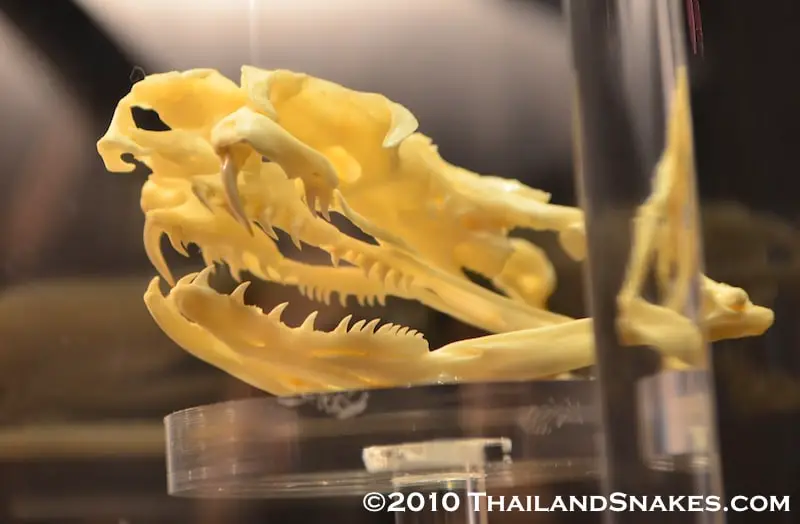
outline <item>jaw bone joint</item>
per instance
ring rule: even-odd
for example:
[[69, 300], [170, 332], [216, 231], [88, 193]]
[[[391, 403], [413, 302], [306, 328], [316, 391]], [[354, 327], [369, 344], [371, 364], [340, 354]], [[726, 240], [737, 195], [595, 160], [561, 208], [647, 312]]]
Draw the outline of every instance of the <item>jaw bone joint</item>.
[[[417, 131], [418, 122], [409, 110], [379, 94], [358, 92], [312, 76], [284, 70], [266, 71], [245, 65], [239, 86], [209, 68], [152, 75], [137, 83], [117, 107], [107, 132], [97, 144], [108, 171], [129, 172], [134, 168], [119, 158], [127, 152], [152, 170], [142, 190], [141, 206], [146, 218], [144, 241], [148, 257], [172, 289], [163, 296], [157, 276], [145, 292], [145, 303], [160, 328], [185, 350], [255, 387], [279, 395], [443, 382], [545, 379], [594, 364], [592, 319], [575, 319], [546, 310], [546, 303], [556, 284], [555, 271], [545, 253], [531, 242], [507, 236], [514, 227], [556, 232], [565, 251], [577, 261], [585, 256], [582, 210], [549, 203], [549, 194], [511, 180], [473, 173], [445, 162], [430, 139]], [[692, 201], [693, 166], [688, 105], [688, 82], [682, 70], [670, 110], [667, 143], [654, 174], [652, 193], [633, 221], [633, 242], [626, 281], [618, 297], [618, 334], [622, 344], [648, 346], [661, 352], [666, 366], [701, 365], [706, 341], [760, 335], [773, 323], [772, 311], [752, 304], [745, 292], [699, 275], [693, 222], [687, 226], [682, 213]], [[384, 303], [387, 295], [414, 300], [493, 334], [459, 341], [431, 351], [422, 335], [403, 326], [346, 318], [330, 333], [314, 330], [315, 312], [294, 329], [280, 322], [285, 303], [266, 313], [244, 302], [247, 281], [228, 296], [211, 289], [207, 277], [217, 261], [226, 264], [236, 279], [244, 270], [261, 279], [298, 287], [304, 295], [328, 303], [335, 293], [344, 305], [351, 295], [361, 303]], [[163, 234], [182, 255], [188, 243], [200, 246], [207, 269], [175, 281], [160, 251]], [[296, 246], [313, 245], [330, 254], [332, 266], [311, 265], [285, 258], [277, 247], [275, 228], [288, 234]], [[155, 132], [137, 128], [130, 113], [133, 107], [155, 110], [171, 130]], [[329, 222], [331, 211], [342, 215], [377, 241], [377, 246], [346, 235]], [[703, 303], [697, 320], [686, 316], [692, 280], [700, 277]], [[653, 272], [665, 298], [655, 304], [641, 296], [645, 275]], [[464, 267], [490, 279], [505, 295], [477, 286], [463, 275]]]

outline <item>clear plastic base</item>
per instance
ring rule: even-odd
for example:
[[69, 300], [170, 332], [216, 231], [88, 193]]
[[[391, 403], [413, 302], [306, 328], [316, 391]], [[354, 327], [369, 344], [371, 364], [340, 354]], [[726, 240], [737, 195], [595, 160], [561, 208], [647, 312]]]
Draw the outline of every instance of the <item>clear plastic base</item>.
[[713, 448], [711, 444], [711, 396], [708, 370], [689, 370], [685, 371], [664, 371], [640, 380], [637, 386], [640, 429], [640, 445], [644, 459], [650, 469], [665, 471], [689, 471], [697, 473], [708, 473], [711, 464], [709, 455]]
[[549, 381], [517, 383], [445, 385], [338, 393], [288, 398], [254, 398], [192, 408], [171, 414], [165, 420], [167, 435], [168, 488], [171, 495], [192, 497], [257, 498], [319, 497], [393, 491], [411, 486], [438, 488], [444, 485], [479, 480], [487, 489], [595, 477], [597, 473], [595, 436], [598, 430], [598, 418], [592, 404], [595, 385], [590, 381]]

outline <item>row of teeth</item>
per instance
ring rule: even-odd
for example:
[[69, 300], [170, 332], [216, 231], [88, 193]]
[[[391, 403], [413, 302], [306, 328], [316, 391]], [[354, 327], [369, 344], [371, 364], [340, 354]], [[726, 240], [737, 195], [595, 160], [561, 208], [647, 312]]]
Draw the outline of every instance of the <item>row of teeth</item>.
[[360, 306], [373, 306], [377, 304], [383, 306], [386, 304], [386, 295], [370, 295], [348, 294], [333, 290], [323, 288], [322, 286], [306, 285], [301, 284], [296, 287], [301, 295], [309, 299], [329, 305], [331, 302], [331, 297], [335, 292], [338, 296], [340, 305], [345, 308], [347, 304], [347, 298], [351, 296], [355, 297]]
[[[278, 241], [278, 236], [273, 225], [279, 212], [273, 207], [268, 207], [262, 211], [257, 219], [251, 222], [244, 212], [236, 178], [238, 175], [235, 171], [232, 164], [227, 157], [223, 162], [223, 187], [230, 206], [227, 210], [232, 216], [251, 232], [253, 223], [273, 240]], [[351, 250], [327, 246], [323, 247], [331, 256], [331, 264], [336, 268], [342, 259], [363, 269], [367, 277], [383, 282], [387, 286], [407, 292], [413, 281], [413, 276], [404, 275], [379, 261], [370, 261], [365, 254]], [[314, 217], [319, 213], [325, 219], [330, 221], [330, 201], [327, 196], [318, 194], [304, 186], [303, 179], [296, 179], [297, 183], [304, 187], [303, 199]], [[290, 226], [286, 232], [297, 249], [302, 250], [300, 235], [306, 217], [298, 216], [290, 220]], [[199, 183], [193, 186], [193, 191], [210, 211], [215, 212], [207, 196], [211, 189]], [[323, 293], [320, 298], [326, 298]]]
[[366, 277], [370, 279], [382, 282], [387, 288], [398, 289], [404, 292], [408, 292], [413, 283], [414, 279], [413, 275], [406, 275], [379, 260], [371, 259], [366, 255], [352, 250], [340, 250], [331, 246], [322, 246], [330, 254], [332, 263], [336, 268], [342, 259], [362, 269]]
[[[211, 188], [201, 181], [193, 181], [192, 186], [192, 191], [199, 201], [209, 212], [214, 213], [221, 209], [226, 212], [252, 234], [254, 225], [264, 233], [275, 241], [279, 240], [274, 224], [279, 212], [273, 207], [268, 207], [262, 211], [256, 219], [251, 221], [244, 211], [244, 206], [240, 199], [237, 188], [234, 195], [226, 196], [228, 203], [212, 203]], [[290, 226], [286, 232], [297, 249], [301, 251], [302, 247], [300, 236], [304, 221], [308, 218], [301, 216], [296, 216], [289, 220]], [[317, 213], [330, 222], [330, 204], [329, 200], [316, 197], [313, 204], [309, 205], [306, 200], [307, 196], [301, 199], [309, 208], [313, 216], [317, 216]], [[319, 206], [315, 212], [315, 206]]]
[[[407, 292], [413, 283], [413, 276], [405, 275], [377, 260], [369, 261], [367, 255], [352, 250], [335, 248], [331, 245], [323, 247], [330, 255], [332, 267], [337, 267], [343, 260], [363, 269], [366, 276], [371, 279], [381, 281], [388, 287]], [[330, 222], [330, 201], [307, 190], [303, 199], [315, 217], [317, 213]], [[278, 237], [273, 223], [278, 211], [271, 207], [267, 207], [253, 223], [273, 240], [277, 241]], [[292, 220], [290, 226], [286, 232], [297, 249], [302, 250], [300, 235], [305, 217], [298, 216]], [[327, 304], [330, 299], [330, 293], [324, 293], [309, 295], [301, 291], [304, 295], [316, 300], [325, 300]], [[237, 218], [250, 230], [250, 221], [245, 215]], [[363, 297], [369, 304], [371, 299], [377, 299], [382, 303], [378, 297]], [[357, 297], [362, 305], [361, 297]]]
[[[348, 249], [342, 249], [331, 246], [322, 246], [330, 256], [332, 267], [338, 267], [343, 260], [362, 269], [368, 278], [384, 283], [387, 287], [407, 292], [412, 285], [414, 277], [410, 275], [404, 275], [379, 260], [369, 260], [368, 256], [360, 252]], [[271, 219], [274, 215], [274, 210], [269, 208], [262, 215], [262, 219], [255, 222], [266, 234], [275, 240], [279, 240], [274, 230]], [[287, 233], [298, 250], [302, 250], [302, 244], [299, 237], [299, 233], [302, 227], [304, 218], [299, 217], [293, 221], [290, 229]]]
[[[244, 210], [244, 205], [238, 190], [238, 173], [233, 161], [228, 155], [222, 158], [222, 185], [226, 200], [230, 208], [231, 215], [247, 229], [251, 231], [251, 223]], [[298, 181], [304, 188], [302, 200], [314, 216], [321, 215], [325, 220], [330, 221], [330, 208], [331, 204], [330, 195], [316, 192], [304, 184], [302, 178]], [[270, 222], [270, 215], [265, 215], [262, 219], [265, 229], [272, 230]], [[292, 236], [295, 242], [296, 237]]]
[[[268, 266], [264, 267], [254, 268], [244, 261], [231, 250], [216, 250], [212, 248], [200, 249], [203, 260], [207, 268], [211, 268], [217, 263], [223, 263], [227, 266], [232, 277], [239, 283], [242, 279], [242, 271], [248, 270], [254, 273], [264, 275], [273, 281], [279, 282], [283, 279], [277, 270]], [[347, 307], [347, 301], [350, 296], [354, 297], [360, 306], [386, 306], [386, 295], [363, 295], [355, 293], [350, 294], [335, 290], [328, 289], [320, 285], [308, 285], [297, 282], [296, 287], [302, 296], [315, 301], [330, 305], [333, 294], [337, 294], [339, 303], [343, 307]], [[370, 265], [361, 266], [368, 278], [382, 282], [387, 289], [397, 289], [407, 293], [414, 277], [405, 277], [396, 271], [379, 262], [374, 262]], [[167, 231], [162, 231], [159, 236], [166, 235], [171, 245], [183, 256], [189, 256], [184, 243], [174, 235]], [[151, 261], [165, 279], [170, 274], [165, 261], [161, 265], [159, 260], [164, 260], [160, 252], [160, 241], [158, 257], [151, 257]], [[346, 251], [341, 258], [345, 260], [350, 260], [354, 263], [365, 263], [365, 257], [361, 254], [351, 251]]]
[[[273, 208], [268, 208], [260, 214], [258, 219], [252, 222], [261, 230], [272, 239], [277, 242], [279, 238], [276, 232], [273, 223], [275, 216], [275, 212]], [[298, 250], [302, 250], [302, 243], [300, 237], [300, 233], [304, 225], [305, 217], [299, 216], [291, 220], [290, 226], [286, 232], [293, 244]]]
[[[353, 250], [328, 247], [332, 265], [336, 268], [342, 259], [361, 268], [368, 279], [380, 282], [388, 289], [398, 290], [406, 295], [413, 282], [413, 276], [407, 276], [377, 260], [369, 260], [365, 254]], [[227, 265], [232, 276], [237, 282], [242, 280], [241, 272], [246, 270], [274, 281], [282, 281], [281, 276], [277, 270], [268, 266], [252, 267], [256, 260], [254, 256], [247, 260], [232, 250], [207, 247], [200, 250], [204, 263], [207, 267], [219, 262]], [[301, 282], [295, 284], [302, 295], [312, 300], [330, 304], [333, 293], [337, 293], [341, 305], [345, 308], [348, 296], [354, 296], [360, 306], [385, 305], [386, 295], [366, 295], [342, 293], [341, 291], [326, 289], [324, 285], [305, 285]], [[274, 207], [269, 207], [260, 214], [259, 219], [253, 222], [261, 232], [274, 240], [279, 239], [273, 225], [278, 212]], [[212, 205], [209, 188], [199, 182], [193, 185], [193, 192], [202, 203], [212, 213], [222, 209], [237, 218], [234, 212], [227, 206]], [[172, 283], [171, 275], [160, 251], [160, 241], [152, 242], [158, 246], [157, 251], [146, 240], [146, 248], [152, 262], [162, 276]], [[297, 217], [287, 232], [296, 247], [302, 250], [302, 245], [299, 237], [305, 217]], [[166, 234], [170, 243], [176, 251], [184, 256], [188, 256], [185, 244], [174, 234], [162, 230], [157, 237]], [[324, 218], [329, 218], [325, 201], [312, 199], [313, 207], [319, 202]], [[252, 234], [251, 224], [246, 217], [242, 217]]]
[[[327, 334], [350, 335], [357, 334], [383, 336], [405, 336], [423, 339], [424, 335], [416, 330], [400, 325], [391, 323], [387, 323], [378, 327], [381, 322], [379, 317], [368, 322], [365, 320], [359, 320], [350, 326], [353, 315], [348, 315], [339, 322], [339, 323], [332, 331], [326, 332]], [[301, 325], [293, 329], [297, 331], [308, 332], [315, 332], [315, 323], [318, 315], [318, 311], [314, 311], [305, 318]], [[268, 318], [277, 322], [281, 322], [281, 317], [289, 302], [284, 302], [271, 310], [267, 315]]]
[[[295, 286], [300, 294], [308, 299], [330, 305], [334, 294], [337, 294], [340, 305], [346, 308], [348, 298], [352, 296], [360, 306], [373, 306], [377, 305], [386, 306], [386, 294], [376, 295], [367, 294], [349, 293], [327, 288], [323, 285], [315, 284], [305, 284], [301, 282], [296, 282], [291, 278], [284, 282], [284, 278], [278, 270], [269, 266], [254, 268], [240, 259], [232, 249], [218, 252], [210, 248], [200, 250], [206, 267], [211, 267], [216, 263], [225, 264], [233, 278], [238, 282], [242, 281], [241, 272], [246, 270], [256, 274], [260, 273], [266, 275], [272, 282], [283, 282]], [[397, 273], [392, 271], [384, 272], [379, 271], [376, 264], [371, 272], [367, 274], [368, 278], [380, 279], [381, 274], [385, 275], [383, 284], [388, 287], [394, 286], [407, 291], [410, 279], [397, 278]]]
[[[423, 339], [424, 335], [416, 330], [398, 324], [388, 323], [378, 326], [382, 322], [379, 317], [368, 322], [364, 320], [357, 321], [350, 327], [353, 316], [352, 314], [342, 319], [339, 323], [329, 334], [358, 334], [384, 336], [405, 336]], [[214, 267], [208, 267], [200, 272], [187, 275], [178, 281], [178, 286], [187, 285], [210, 287], [209, 278], [214, 271]], [[238, 305], [245, 305], [244, 297], [251, 282], [242, 282], [227, 297]], [[314, 332], [319, 311], [314, 311], [306, 317], [302, 324], [293, 330], [305, 332]], [[266, 314], [269, 319], [282, 324], [282, 315], [289, 303], [285, 302], [276, 306]]]
[[[243, 261], [238, 261], [235, 253], [231, 250], [219, 251], [209, 248], [200, 250], [205, 265], [212, 268], [215, 263], [223, 263], [228, 266], [231, 276], [239, 283], [242, 279], [241, 272], [247, 270], [253, 272], [257, 269], [274, 281], [281, 281], [281, 276], [275, 268], [267, 267], [254, 268]], [[348, 297], [354, 296], [360, 306], [386, 305], [386, 295], [369, 295], [349, 294], [329, 289], [316, 285], [306, 285], [299, 283], [297, 287], [300, 294], [310, 299], [330, 305], [332, 296], [336, 293], [342, 306], [346, 307]], [[369, 278], [380, 279], [383, 275], [386, 286], [395, 286], [406, 291], [411, 279], [398, 278], [398, 273], [392, 270], [382, 271], [381, 263], [376, 263], [367, 272]], [[184, 256], [189, 256], [185, 245], [175, 235], [163, 230], [160, 235], [166, 235], [173, 247]], [[158, 258], [151, 261], [159, 270]], [[347, 258], [356, 258], [351, 251]], [[160, 269], [162, 276], [166, 277]]]
[[[209, 247], [200, 249], [200, 253], [206, 267], [212, 266], [216, 263], [223, 263], [227, 265], [233, 278], [237, 281], [242, 281], [242, 271], [249, 271], [256, 274], [265, 276], [274, 281], [280, 281], [281, 277], [277, 269], [267, 266], [252, 266], [257, 257], [252, 257], [252, 262], [247, 261], [232, 249], [217, 249]], [[173, 281], [172, 275], [161, 249], [161, 237], [166, 236], [173, 248], [184, 257], [190, 257], [187, 250], [188, 244], [179, 239], [177, 235], [166, 230], [146, 228], [144, 243], [147, 256], [160, 275], [172, 285]]]
[[[366, 255], [349, 249], [341, 249], [331, 246], [325, 246], [324, 249], [330, 254], [332, 267], [338, 267], [341, 261], [343, 260], [363, 269], [367, 277], [380, 281], [391, 287], [407, 292], [413, 281], [413, 276], [405, 276], [380, 261], [369, 261]], [[273, 224], [278, 212], [274, 207], [267, 207], [253, 223], [267, 235], [275, 241], [280, 240]], [[292, 220], [290, 226], [286, 232], [297, 249], [302, 250], [300, 235], [305, 217], [299, 216]], [[327, 220], [331, 219], [324, 204], [319, 211]], [[208, 200], [205, 198], [201, 200], [210, 211], [214, 212]], [[208, 256], [204, 260], [207, 265], [213, 260], [220, 260], [220, 258]], [[202, 195], [207, 192], [196, 188], [195, 195]], [[245, 217], [248, 229], [250, 229], [250, 220]], [[310, 296], [302, 293], [312, 299], [317, 299], [316, 295]], [[325, 298], [323, 293], [318, 298]], [[229, 257], [225, 257], [226, 262]]]
[[[351, 250], [337, 251], [337, 249], [328, 247], [333, 266], [337, 267], [341, 260], [351, 263], [362, 269], [367, 278], [381, 282], [388, 288], [398, 289], [407, 293], [415, 278], [411, 275], [405, 275], [378, 260], [369, 260], [365, 254]], [[231, 273], [237, 280], [241, 280], [241, 271], [248, 270], [252, 272], [265, 274], [270, 278], [277, 281], [280, 277], [276, 269], [267, 266], [255, 268], [243, 260], [232, 250], [216, 250], [211, 247], [201, 248], [201, 255], [206, 266], [210, 266], [217, 262], [224, 262], [231, 269]], [[153, 237], [145, 240], [145, 248], [153, 264], [166, 279], [166, 262], [161, 262], [164, 256], [161, 252], [160, 239], [165, 234], [173, 248], [183, 256], [188, 257], [187, 245], [177, 235], [166, 230], [152, 231]], [[316, 294], [309, 297], [315, 298]]]

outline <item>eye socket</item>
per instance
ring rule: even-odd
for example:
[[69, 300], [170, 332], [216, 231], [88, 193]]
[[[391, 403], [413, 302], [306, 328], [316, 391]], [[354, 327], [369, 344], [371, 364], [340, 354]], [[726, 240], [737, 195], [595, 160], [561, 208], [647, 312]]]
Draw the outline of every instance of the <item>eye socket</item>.
[[153, 110], [146, 109], [139, 107], [131, 107], [131, 115], [137, 128], [147, 131], [156, 132], [162, 132], [169, 131], [172, 129], [163, 122], [157, 112]]

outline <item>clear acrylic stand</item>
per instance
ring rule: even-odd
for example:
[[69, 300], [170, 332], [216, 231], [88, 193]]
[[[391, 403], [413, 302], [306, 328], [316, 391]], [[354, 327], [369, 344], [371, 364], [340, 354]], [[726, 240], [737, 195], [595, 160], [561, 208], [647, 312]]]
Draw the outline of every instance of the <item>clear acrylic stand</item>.
[[370, 447], [365, 449], [363, 455], [365, 467], [371, 472], [385, 472], [391, 474], [395, 501], [400, 503], [395, 515], [396, 524], [409, 523], [435, 523], [440, 522], [474, 524], [485, 524], [488, 520], [488, 509], [478, 496], [486, 494], [486, 464], [498, 461], [510, 465], [512, 444], [509, 439], [452, 439]]
[[[362, 496], [373, 491], [389, 499], [419, 493], [427, 497], [424, 511], [396, 512], [397, 522], [486, 522], [486, 512], [469, 493], [489, 493], [498, 489], [546, 485], [566, 481], [596, 482], [598, 474], [595, 445], [598, 418], [592, 404], [594, 385], [591, 380], [518, 383], [441, 385], [283, 398], [261, 397], [196, 407], [166, 416], [168, 487], [170, 494], [183, 497], [264, 499], [342, 496]], [[437, 511], [431, 511], [431, 499], [441, 504]]]

